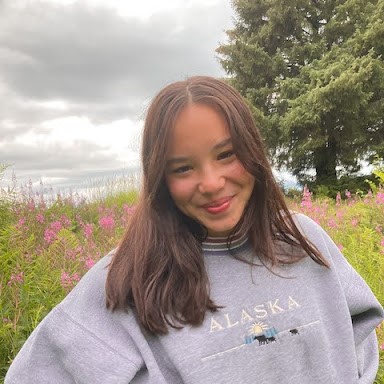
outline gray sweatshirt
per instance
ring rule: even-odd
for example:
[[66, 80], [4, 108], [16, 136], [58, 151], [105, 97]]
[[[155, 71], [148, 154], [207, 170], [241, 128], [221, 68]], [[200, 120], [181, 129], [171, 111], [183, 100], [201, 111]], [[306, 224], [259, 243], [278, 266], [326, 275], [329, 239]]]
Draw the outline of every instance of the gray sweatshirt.
[[[204, 243], [204, 255], [211, 286], [211, 296], [215, 303], [224, 306], [217, 313], [208, 312], [202, 325], [198, 327], [187, 326], [180, 330], [171, 329], [167, 336], [148, 336], [140, 327], [132, 310], [111, 313], [105, 306], [105, 280], [111, 255], [106, 256], [89, 271], [67, 297], [38, 325], [14, 360], [6, 376], [5, 384], [44, 383], [124, 384], [128, 383], [175, 384], [185, 383], [196, 384], [272, 383], [333, 384], [373, 383], [378, 367], [378, 349], [374, 329], [383, 320], [383, 309], [363, 280], [348, 263], [326, 233], [310, 219], [302, 215], [295, 215], [301, 229], [331, 263], [330, 269], [318, 265], [308, 257], [297, 263], [280, 267], [273, 273], [263, 266], [252, 267], [231, 257], [228, 251], [215, 244]], [[245, 258], [252, 255], [247, 241], [233, 244], [233, 252], [240, 252]]]

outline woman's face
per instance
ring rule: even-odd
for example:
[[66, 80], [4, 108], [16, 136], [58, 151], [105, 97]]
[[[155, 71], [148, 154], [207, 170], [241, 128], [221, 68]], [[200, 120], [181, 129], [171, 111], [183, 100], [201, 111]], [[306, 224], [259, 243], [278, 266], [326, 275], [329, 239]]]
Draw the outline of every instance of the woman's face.
[[254, 177], [247, 172], [234, 153], [230, 133], [225, 119], [212, 107], [202, 104], [191, 104], [182, 110], [176, 121], [171, 136], [167, 158], [166, 181], [170, 194], [176, 205], [183, 213], [207, 228], [209, 236], [227, 236], [241, 218], [254, 186]]

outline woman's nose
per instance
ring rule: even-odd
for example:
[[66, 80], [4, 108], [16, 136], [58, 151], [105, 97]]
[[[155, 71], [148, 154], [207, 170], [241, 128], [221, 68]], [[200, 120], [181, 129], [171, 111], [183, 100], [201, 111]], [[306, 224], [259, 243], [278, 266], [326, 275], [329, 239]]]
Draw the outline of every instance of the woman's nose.
[[223, 174], [216, 169], [205, 169], [201, 174], [198, 187], [200, 193], [205, 194], [214, 194], [220, 191], [224, 186], [225, 182], [225, 178]]

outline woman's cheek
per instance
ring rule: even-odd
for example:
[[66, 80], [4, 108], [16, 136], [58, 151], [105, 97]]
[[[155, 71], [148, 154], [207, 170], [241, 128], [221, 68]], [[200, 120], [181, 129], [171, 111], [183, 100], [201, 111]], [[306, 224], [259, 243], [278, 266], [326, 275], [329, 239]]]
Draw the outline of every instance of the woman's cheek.
[[232, 166], [230, 170], [230, 171], [232, 175], [236, 175], [237, 177], [246, 179], [252, 176], [246, 171], [246, 170], [242, 164], [238, 159], [231, 164]]
[[175, 202], [189, 200], [192, 194], [193, 189], [191, 181], [184, 179], [175, 179], [169, 178], [167, 182], [169, 191], [171, 195], [171, 196]]

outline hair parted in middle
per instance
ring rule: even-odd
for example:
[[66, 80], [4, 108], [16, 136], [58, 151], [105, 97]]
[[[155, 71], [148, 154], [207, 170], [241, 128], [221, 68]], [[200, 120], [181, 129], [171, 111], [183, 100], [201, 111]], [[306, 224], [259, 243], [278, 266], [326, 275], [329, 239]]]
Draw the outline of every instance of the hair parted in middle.
[[[148, 110], [144, 127], [142, 146], [143, 183], [138, 202], [125, 235], [110, 264], [106, 285], [107, 307], [113, 310], [132, 308], [144, 328], [153, 334], [166, 334], [169, 326], [177, 328], [187, 324], [200, 326], [207, 310], [214, 311], [218, 310], [220, 303], [215, 303], [210, 299], [209, 281], [204, 265], [201, 244], [207, 233], [206, 229], [180, 211], [174, 203], [168, 190], [165, 178], [168, 148], [173, 127], [181, 111], [187, 106], [193, 104], [203, 104], [216, 110], [226, 121], [232, 141], [234, 153], [247, 171], [255, 178], [254, 189], [240, 220], [227, 239], [229, 247], [232, 234], [246, 234], [255, 253], [265, 265], [273, 266], [279, 263], [293, 263], [308, 255], [320, 265], [328, 266], [327, 262], [313, 245], [299, 231], [285, 202], [284, 197], [273, 175], [264, 147], [260, 133], [254, 122], [251, 112], [240, 94], [224, 81], [204, 76], [197, 76], [165, 86], [153, 100]], [[287, 243], [294, 252], [280, 258], [276, 243]]]

